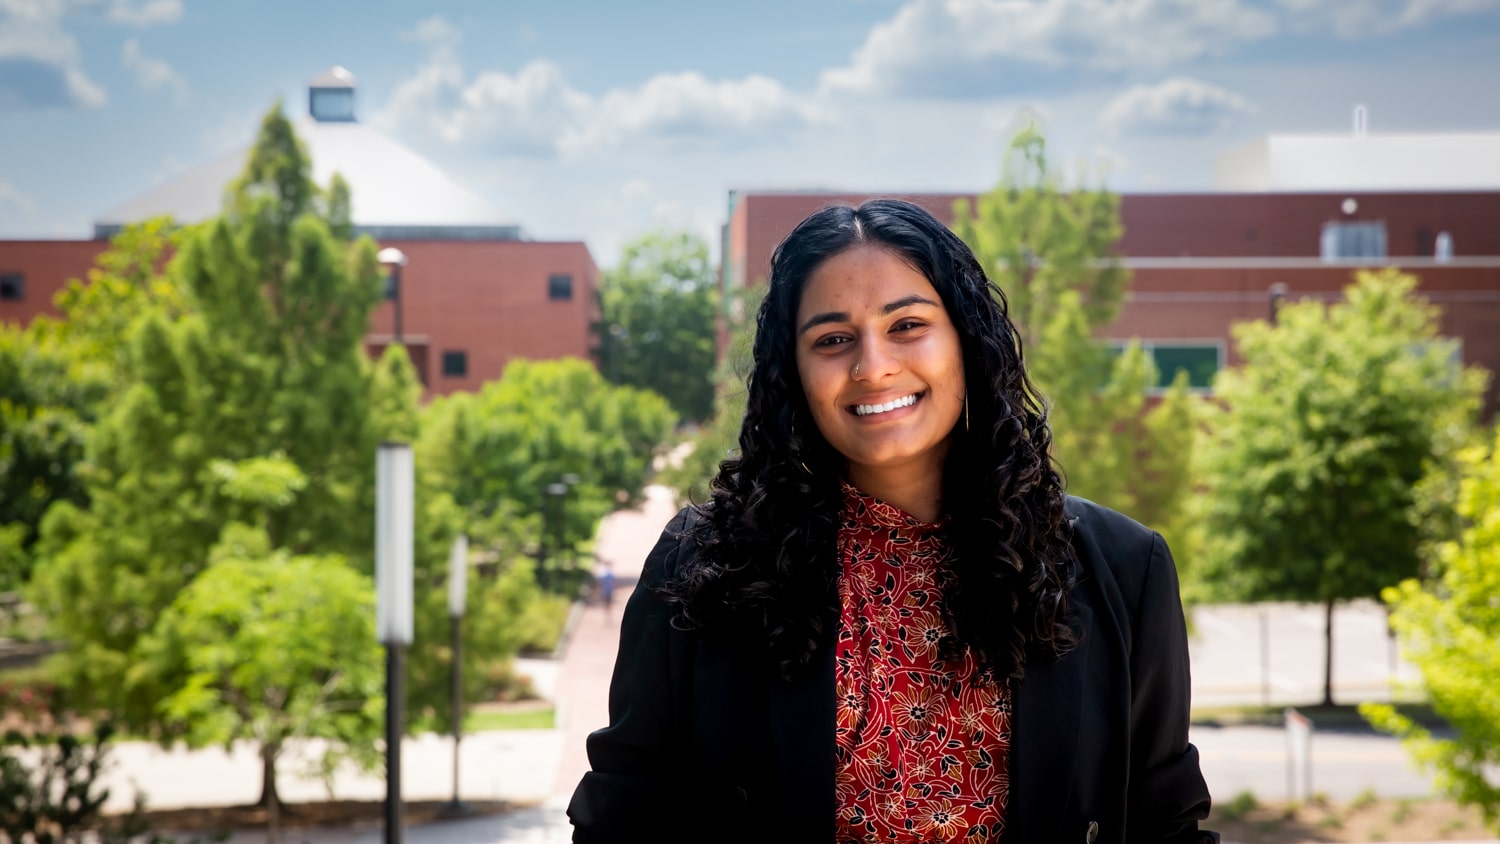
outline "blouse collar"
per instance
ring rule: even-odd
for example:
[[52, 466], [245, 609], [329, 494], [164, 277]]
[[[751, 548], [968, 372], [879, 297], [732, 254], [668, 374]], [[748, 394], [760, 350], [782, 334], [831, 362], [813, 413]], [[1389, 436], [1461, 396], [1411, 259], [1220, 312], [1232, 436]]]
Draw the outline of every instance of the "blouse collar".
[[844, 499], [843, 517], [849, 521], [858, 524], [923, 532], [940, 530], [946, 521], [946, 516], [941, 516], [937, 522], [929, 523], [920, 520], [898, 507], [861, 491], [845, 480], [840, 480]]

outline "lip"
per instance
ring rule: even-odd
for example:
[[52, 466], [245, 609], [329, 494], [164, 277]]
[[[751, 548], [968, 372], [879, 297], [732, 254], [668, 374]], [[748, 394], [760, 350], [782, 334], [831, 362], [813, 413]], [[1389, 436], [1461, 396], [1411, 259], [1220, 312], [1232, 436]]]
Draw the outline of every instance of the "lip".
[[[923, 389], [915, 391], [889, 392], [876, 396], [870, 396], [844, 406], [845, 411], [851, 416], [863, 422], [878, 422], [902, 417], [914, 411], [928, 396], [929, 390]], [[916, 396], [912, 404], [881, 413], [860, 416], [855, 409], [861, 405], [877, 405], [904, 398], [908, 396]]]

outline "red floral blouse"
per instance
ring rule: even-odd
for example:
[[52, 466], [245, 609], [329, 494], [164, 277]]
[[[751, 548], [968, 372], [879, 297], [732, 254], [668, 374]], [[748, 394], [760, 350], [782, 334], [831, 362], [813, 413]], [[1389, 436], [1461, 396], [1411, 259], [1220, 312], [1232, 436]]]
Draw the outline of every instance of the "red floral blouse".
[[943, 661], [938, 644], [948, 633], [939, 609], [938, 573], [945, 556], [939, 525], [922, 523], [896, 507], [866, 495], [844, 483], [845, 505], [837, 537], [842, 567], [839, 589], [842, 614], [835, 654], [837, 707], [836, 740], [837, 842], [931, 843], [936, 842], [995, 842], [1000, 839], [1008, 790], [1007, 755], [1010, 742], [1010, 698], [1007, 688], [980, 671], [971, 653], [956, 662]]

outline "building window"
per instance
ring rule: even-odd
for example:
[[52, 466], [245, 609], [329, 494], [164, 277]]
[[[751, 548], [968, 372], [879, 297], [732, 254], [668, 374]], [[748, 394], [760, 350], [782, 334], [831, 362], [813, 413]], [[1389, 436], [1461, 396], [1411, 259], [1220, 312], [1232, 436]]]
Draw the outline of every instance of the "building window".
[[565, 273], [557, 273], [549, 276], [548, 283], [548, 293], [549, 299], [557, 301], [564, 301], [573, 299], [573, 278], [571, 274]]
[[467, 376], [467, 356], [465, 351], [445, 351], [442, 356], [442, 373], [444, 377], [462, 378]]
[[1330, 222], [1323, 226], [1320, 244], [1320, 253], [1323, 260], [1377, 259], [1387, 257], [1387, 239], [1384, 221], [1369, 222]]
[[[1167, 340], [1163, 341], [1140, 340], [1140, 346], [1151, 358], [1157, 370], [1157, 383], [1147, 391], [1153, 393], [1160, 393], [1171, 387], [1179, 372], [1187, 372], [1189, 387], [1196, 392], [1208, 392], [1211, 388], [1214, 377], [1225, 364], [1225, 344], [1218, 340], [1184, 341]], [[1125, 342], [1111, 342], [1111, 350], [1117, 355], [1125, 349]]]
[[1451, 262], [1454, 256], [1454, 248], [1453, 239], [1450, 232], [1442, 231], [1437, 236], [1434, 249], [1434, 257], [1437, 262], [1442, 263], [1447, 263]]
[[355, 92], [353, 88], [310, 88], [309, 111], [314, 120], [322, 122], [351, 122], [355, 120], [354, 107], [354, 96]]
[[9, 301], [20, 301], [25, 299], [25, 278], [23, 273], [2, 273], [0, 277], [0, 300]]

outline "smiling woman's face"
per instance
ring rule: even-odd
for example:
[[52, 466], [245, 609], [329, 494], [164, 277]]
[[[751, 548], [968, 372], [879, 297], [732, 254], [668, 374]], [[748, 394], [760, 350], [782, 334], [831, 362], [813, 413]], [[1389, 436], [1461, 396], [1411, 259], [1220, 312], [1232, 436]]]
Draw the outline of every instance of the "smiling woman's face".
[[831, 446], [849, 460], [851, 477], [894, 470], [937, 469], [947, 451], [948, 439], [963, 408], [965, 385], [960, 338], [937, 293], [926, 277], [893, 252], [876, 246], [860, 245], [838, 254], [819, 265], [805, 284], [796, 318], [795, 356], [806, 398], [818, 429]]

